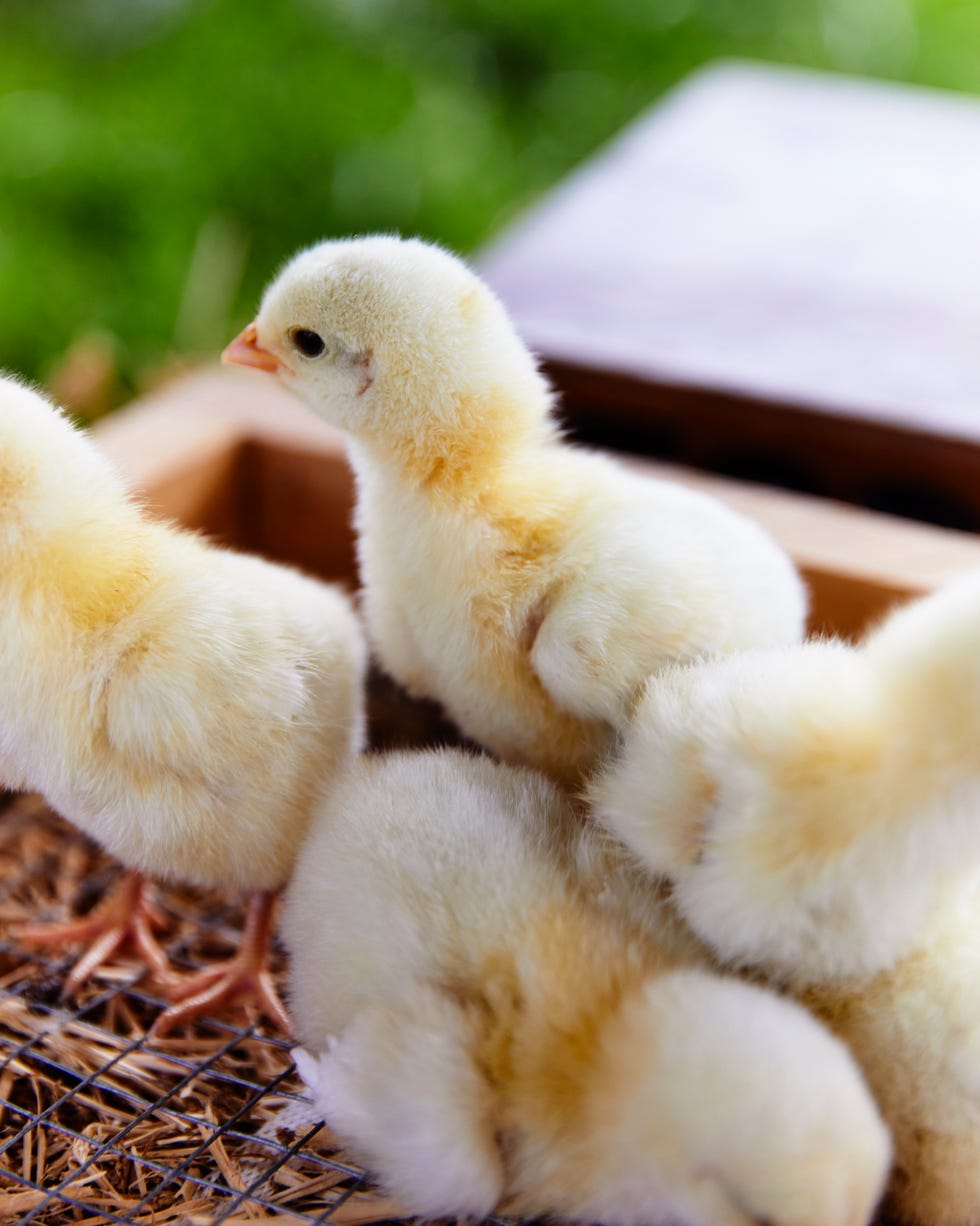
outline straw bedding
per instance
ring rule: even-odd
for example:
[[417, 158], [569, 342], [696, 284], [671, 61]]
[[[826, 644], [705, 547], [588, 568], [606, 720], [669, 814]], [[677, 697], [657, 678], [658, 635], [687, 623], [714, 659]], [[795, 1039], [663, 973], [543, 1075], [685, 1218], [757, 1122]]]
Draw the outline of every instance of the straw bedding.
[[[348, 1226], [396, 1218], [399, 1209], [372, 1188], [305, 1107], [285, 1038], [241, 1011], [187, 1028], [150, 1044], [143, 1037], [163, 1003], [139, 965], [121, 955], [68, 1002], [59, 1001], [60, 987], [78, 949], [26, 953], [11, 934], [18, 923], [79, 915], [99, 899], [120, 868], [34, 797], [0, 797], [0, 1222], [77, 1223], [238, 1223], [332, 1221]], [[158, 889], [157, 894], [171, 922], [163, 940], [178, 966], [193, 969], [230, 955], [241, 929], [243, 900], [190, 889]], [[372, 686], [372, 748], [457, 740], [430, 707], [406, 704], [392, 687], [376, 678]]]

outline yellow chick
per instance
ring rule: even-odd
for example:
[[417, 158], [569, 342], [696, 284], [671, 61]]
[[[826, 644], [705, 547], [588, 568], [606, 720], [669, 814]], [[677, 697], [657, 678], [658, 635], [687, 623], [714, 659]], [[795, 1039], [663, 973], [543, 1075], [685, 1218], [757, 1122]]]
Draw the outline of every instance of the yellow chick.
[[281, 928], [291, 955], [290, 998], [298, 1036], [297, 1066], [326, 1122], [370, 1165], [407, 1212], [428, 1217], [486, 1215], [499, 1205], [508, 1213], [628, 1226], [751, 1226], [862, 1226], [872, 1215], [889, 1166], [890, 1138], [849, 1052], [804, 1010], [772, 993], [703, 969], [647, 893], [646, 915], [635, 914], [635, 894], [612, 899], [609, 873], [600, 897], [594, 867], [614, 856], [559, 790], [541, 775], [451, 750], [360, 759], [320, 806], [286, 894]]
[[[39, 394], [8, 376], [0, 380], [0, 677], [4, 698], [0, 721], [0, 781], [6, 787], [34, 790], [129, 867], [174, 881], [269, 892], [285, 883], [319, 791], [362, 744], [365, 646], [351, 603], [340, 591], [259, 559], [221, 550], [184, 531], [153, 521], [129, 498], [118, 476], [90, 441]], [[240, 989], [245, 978], [280, 1023], [285, 1016], [253, 947], [226, 977], [216, 969], [190, 985], [205, 992], [162, 1020], [164, 1029]], [[103, 954], [122, 938], [125, 906], [138, 901], [131, 882], [98, 946]], [[270, 898], [254, 907], [249, 928], [260, 942], [268, 935]]]
[[272, 371], [316, 412], [348, 432], [358, 491], [356, 520], [368, 628], [382, 663], [408, 690], [438, 699], [463, 730], [507, 760], [536, 766], [572, 785], [608, 750], [647, 676], [675, 660], [799, 640], [804, 623], [804, 592], [791, 563], [757, 526], [701, 494], [625, 471], [610, 459], [565, 444], [552, 417], [554, 396], [497, 298], [461, 261], [435, 246], [386, 236], [321, 243], [293, 258], [267, 290], [258, 317], [226, 351], [225, 360]]
[[598, 819], [627, 844], [658, 881], [668, 880], [679, 912], [724, 964], [753, 968], [788, 986], [833, 1026], [858, 1056], [895, 1135], [897, 1175], [890, 1196], [898, 1216], [932, 1226], [965, 1226], [980, 1219], [980, 827], [980, 575], [972, 575], [895, 613], [858, 648], [828, 641], [696, 664], [651, 680], [618, 757], [599, 772], [588, 793]]
[[909, 952], [873, 978], [818, 984], [800, 993], [801, 1000], [845, 1041], [858, 1060], [894, 1137], [896, 1168], [888, 1193], [885, 1217], [924, 1226], [974, 1226], [980, 1218], [980, 941], [980, 871], [962, 873], [949, 887]]

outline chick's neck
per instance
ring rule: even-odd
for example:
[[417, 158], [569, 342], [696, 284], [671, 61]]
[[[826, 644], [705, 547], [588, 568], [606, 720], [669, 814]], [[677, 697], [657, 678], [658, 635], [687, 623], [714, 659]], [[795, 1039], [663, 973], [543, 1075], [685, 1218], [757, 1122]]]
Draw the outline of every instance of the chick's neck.
[[351, 439], [351, 458], [357, 471], [384, 473], [388, 482], [451, 505], [480, 503], [490, 493], [524, 481], [526, 475], [538, 466], [541, 458], [557, 444], [557, 432], [550, 418], [522, 420], [516, 415], [490, 416], [461, 428], [434, 424], [398, 439], [380, 432]]

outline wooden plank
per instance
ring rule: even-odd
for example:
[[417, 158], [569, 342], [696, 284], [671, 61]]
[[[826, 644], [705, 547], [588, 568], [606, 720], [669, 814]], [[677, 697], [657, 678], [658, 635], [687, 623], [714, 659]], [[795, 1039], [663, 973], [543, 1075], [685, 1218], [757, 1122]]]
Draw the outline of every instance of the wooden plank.
[[[354, 491], [341, 433], [319, 421], [266, 376], [208, 369], [177, 382], [103, 424], [96, 434], [158, 511], [212, 531], [216, 525], [225, 538], [330, 578], [353, 581], [354, 561], [350, 514]], [[812, 587], [814, 628], [854, 634], [898, 599], [931, 590], [938, 584], [980, 564], [980, 537], [905, 521], [816, 498], [725, 479], [666, 464], [623, 457], [627, 465], [704, 490], [761, 523], [799, 564]]]
[[569, 418], [588, 438], [770, 480], [965, 527], [980, 528], [980, 362], [977, 348], [980, 284], [971, 260], [980, 201], [980, 103], [957, 96], [772, 67], [729, 65], [698, 74], [567, 180], [485, 253], [480, 265], [563, 390]]
[[354, 500], [354, 481], [344, 454], [331, 444], [299, 447], [298, 443], [260, 437], [250, 441], [250, 459], [258, 516], [255, 546], [260, 552], [326, 578], [354, 586], [357, 580], [354, 534], [351, 519]]
[[854, 636], [897, 601], [925, 593], [960, 574], [980, 566], [980, 537], [857, 509], [841, 503], [721, 478], [672, 465], [624, 457], [624, 463], [636, 470], [683, 483], [711, 495], [763, 525], [799, 566], [811, 590], [811, 631]]
[[[318, 419], [270, 380], [245, 372], [214, 365], [194, 370], [161, 386], [96, 425], [95, 434], [102, 448], [113, 458], [152, 512], [206, 532], [227, 544], [262, 551], [266, 515], [283, 515], [282, 505], [273, 506], [262, 499], [261, 465], [249, 440], [259, 438], [301, 451], [307, 444], [316, 446], [320, 455], [333, 455], [337, 472], [331, 479], [341, 489], [348, 480], [343, 435]], [[349, 492], [326, 495], [327, 508], [333, 516], [337, 497], [346, 502], [353, 496]], [[288, 505], [288, 489], [276, 492]]]
[[563, 409], [573, 437], [615, 449], [669, 458], [695, 468], [812, 493], [877, 510], [969, 531], [980, 531], [980, 463], [976, 447], [921, 429], [883, 428], [880, 424], [793, 405], [775, 405], [748, 396], [682, 385], [650, 384], [622, 375], [587, 370], [550, 361], [543, 365], [556, 387], [561, 388]]
[[253, 435], [302, 446], [309, 442], [344, 453], [343, 434], [321, 420], [266, 375], [216, 364], [200, 366], [168, 381], [131, 403], [125, 410], [98, 421], [95, 432], [103, 449], [120, 463], [140, 486], [158, 479], [160, 473], [182, 468], [200, 449]]

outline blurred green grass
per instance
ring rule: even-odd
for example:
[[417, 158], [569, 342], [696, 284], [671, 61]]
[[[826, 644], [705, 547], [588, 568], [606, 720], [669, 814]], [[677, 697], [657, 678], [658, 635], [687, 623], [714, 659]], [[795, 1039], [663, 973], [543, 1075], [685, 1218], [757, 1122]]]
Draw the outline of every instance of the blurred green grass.
[[[328, 235], [383, 229], [425, 234], [469, 252], [683, 76], [714, 57], [746, 56], [973, 90], [980, 89], [980, 4], [943, 0], [511, 0], [1, 0], [0, 5], [0, 367], [58, 381], [71, 348], [77, 406], [92, 413], [123, 398], [176, 355], [212, 354], [250, 315], [272, 270], [297, 247]], [[96, 370], [86, 391], [86, 362]]]

